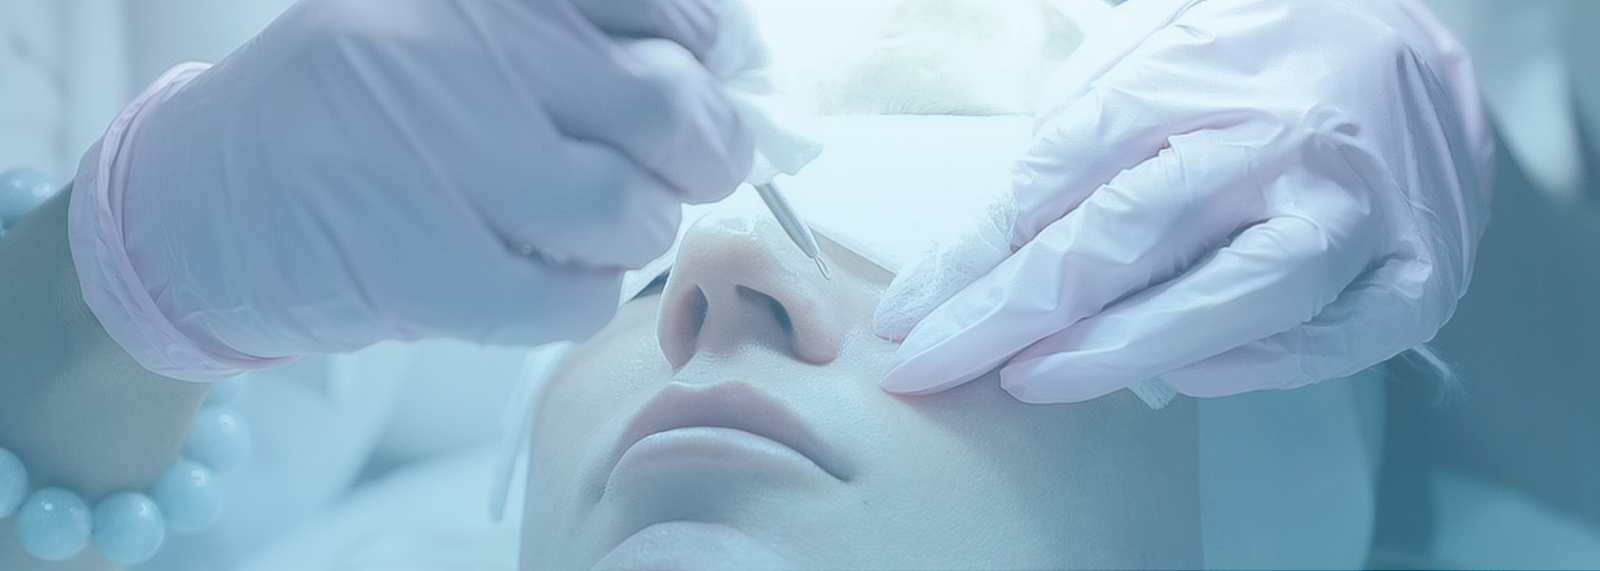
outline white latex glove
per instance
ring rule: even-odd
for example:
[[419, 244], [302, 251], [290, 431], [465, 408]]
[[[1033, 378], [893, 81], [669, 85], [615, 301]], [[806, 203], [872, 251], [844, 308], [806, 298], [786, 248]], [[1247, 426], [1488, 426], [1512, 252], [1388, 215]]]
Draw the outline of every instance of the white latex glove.
[[890, 287], [875, 319], [880, 336], [905, 340], [882, 386], [895, 393], [923, 394], [951, 388], [1001, 365], [1001, 385], [1023, 402], [1081, 402], [1157, 376], [1185, 395], [1211, 397], [1269, 388], [1290, 388], [1354, 373], [1431, 338], [1451, 314], [1468, 281], [1475, 245], [1486, 223], [1492, 146], [1467, 55], [1425, 8], [1410, 0], [1134, 0], [1111, 11], [1113, 17], [1064, 63], [1037, 115], [1034, 145], [1015, 167], [1016, 205], [954, 247], [907, 266]]
[[87, 301], [108, 332], [148, 369], [187, 380], [212, 380], [307, 353], [354, 350], [380, 340], [446, 336], [488, 343], [525, 345], [585, 336], [605, 323], [614, 310], [621, 273], [661, 254], [675, 237], [682, 202], [712, 201], [729, 194], [746, 174], [752, 157], [751, 136], [726, 100], [717, 79], [700, 64], [716, 39], [717, 0], [554, 0], [309, 0], [295, 5], [256, 38], [215, 66], [179, 66], [157, 81], [124, 112], [82, 162], [72, 198], [72, 248]]

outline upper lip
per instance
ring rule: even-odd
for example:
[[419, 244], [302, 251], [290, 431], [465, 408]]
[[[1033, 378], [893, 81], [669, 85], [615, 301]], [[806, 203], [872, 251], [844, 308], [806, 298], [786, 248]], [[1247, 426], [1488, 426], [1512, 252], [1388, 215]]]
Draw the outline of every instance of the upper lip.
[[695, 387], [679, 384], [670, 384], [646, 405], [628, 424], [610, 457], [608, 471], [615, 466], [625, 452], [637, 442], [652, 434], [687, 427], [724, 427], [745, 431], [774, 441], [793, 449], [808, 458], [825, 472], [842, 481], [849, 481], [848, 466], [800, 417], [773, 398], [742, 382], [726, 382], [709, 386]]

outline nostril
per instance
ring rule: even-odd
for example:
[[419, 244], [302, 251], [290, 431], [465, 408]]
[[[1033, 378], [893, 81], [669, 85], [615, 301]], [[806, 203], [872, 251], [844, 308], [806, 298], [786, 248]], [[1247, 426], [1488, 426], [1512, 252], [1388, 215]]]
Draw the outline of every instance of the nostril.
[[737, 286], [736, 291], [738, 296], [747, 303], [753, 303], [754, 307], [764, 306], [770, 313], [773, 320], [785, 334], [793, 334], [794, 328], [790, 314], [782, 303], [772, 296], [757, 290], [743, 286]]
[[688, 291], [680, 295], [668, 288], [667, 297], [662, 306], [658, 324], [658, 341], [663, 353], [674, 368], [680, 367], [687, 363], [697, 349], [698, 339], [705, 324], [709, 305], [707, 296], [699, 286], [690, 286]]
[[686, 338], [692, 341], [697, 339], [704, 325], [709, 303], [703, 289], [695, 287], [685, 303], [684, 314], [684, 324], [686, 328]]
[[769, 296], [768, 299], [769, 305], [775, 319], [784, 332], [789, 333], [793, 333], [793, 326], [789, 314], [782, 304], [775, 299]]

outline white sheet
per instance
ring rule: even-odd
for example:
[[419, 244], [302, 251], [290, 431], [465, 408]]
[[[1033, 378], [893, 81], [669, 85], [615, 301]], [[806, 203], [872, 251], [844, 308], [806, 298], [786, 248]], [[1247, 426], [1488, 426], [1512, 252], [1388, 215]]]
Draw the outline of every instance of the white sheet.
[[494, 448], [484, 447], [407, 467], [359, 489], [242, 565], [239, 571], [461, 571], [508, 571], [516, 569], [524, 493], [521, 488], [512, 488], [506, 519], [499, 524], [490, 521], [484, 500], [494, 458]]

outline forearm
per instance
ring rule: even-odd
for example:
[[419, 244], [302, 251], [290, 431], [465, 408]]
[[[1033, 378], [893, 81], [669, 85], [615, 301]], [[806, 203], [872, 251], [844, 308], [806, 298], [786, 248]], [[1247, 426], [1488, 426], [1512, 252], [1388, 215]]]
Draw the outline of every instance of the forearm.
[[[68, 246], [66, 216], [69, 191], [60, 193], [0, 238], [0, 380], [0, 446], [17, 453], [28, 470], [31, 489], [54, 484], [75, 492], [90, 504], [109, 491], [146, 489], [179, 453], [190, 422], [210, 385], [177, 381], [148, 372], [121, 349], [105, 332], [84, 303]], [[22, 552], [13, 532], [14, 517], [0, 522], [0, 569], [110, 567], [90, 548], [70, 561], [50, 567]]]

